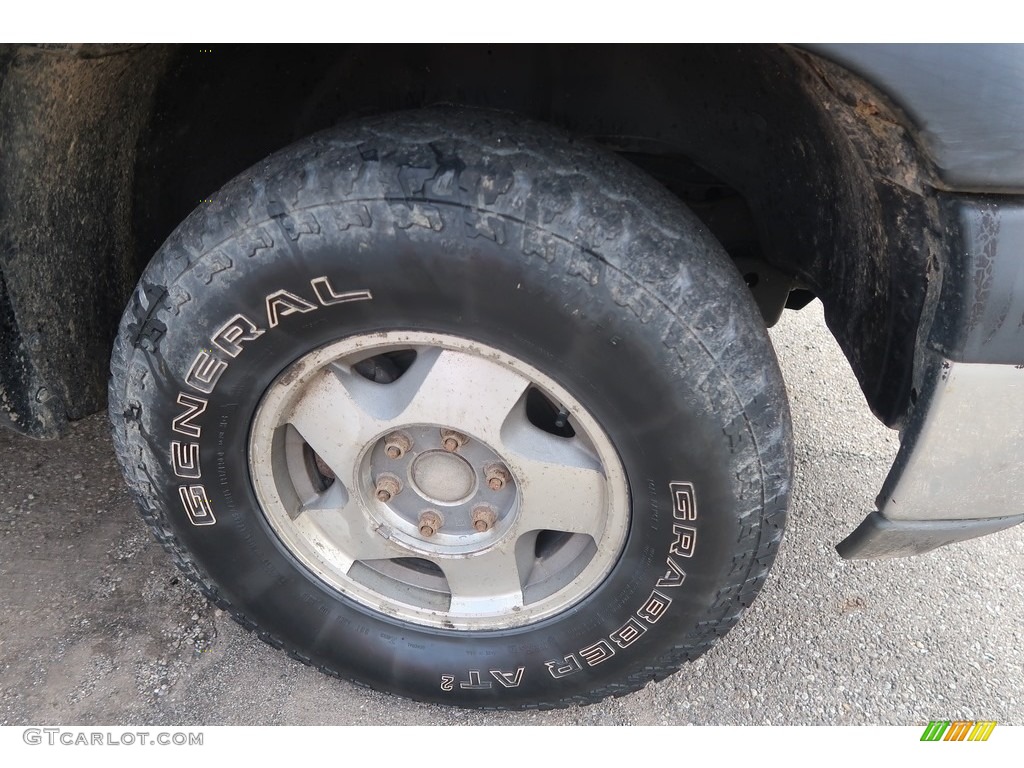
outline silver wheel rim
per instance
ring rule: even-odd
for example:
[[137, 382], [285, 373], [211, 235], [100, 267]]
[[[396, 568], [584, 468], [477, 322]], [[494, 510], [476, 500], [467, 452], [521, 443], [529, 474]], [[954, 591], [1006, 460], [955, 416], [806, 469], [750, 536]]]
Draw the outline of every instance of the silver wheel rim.
[[[629, 525], [629, 499], [624, 468], [606, 432], [570, 393], [543, 372], [494, 348], [451, 335], [415, 332], [388, 332], [350, 337], [314, 351], [287, 368], [268, 389], [257, 411], [249, 441], [249, 468], [258, 501], [269, 524], [292, 555], [330, 587], [371, 609], [412, 623], [443, 628], [487, 630], [526, 625], [564, 611], [591, 593], [610, 572], [624, 547]], [[552, 427], [546, 419], [553, 408], [559, 410]], [[370, 367], [385, 383], [367, 378]]]

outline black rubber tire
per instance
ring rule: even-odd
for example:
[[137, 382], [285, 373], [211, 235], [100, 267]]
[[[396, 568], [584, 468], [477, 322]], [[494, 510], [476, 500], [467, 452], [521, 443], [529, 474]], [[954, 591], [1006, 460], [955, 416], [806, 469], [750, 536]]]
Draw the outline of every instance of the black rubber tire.
[[[236, 178], [178, 227], [149, 265], [125, 313], [113, 352], [110, 409], [117, 453], [144, 518], [183, 570], [218, 605], [270, 643], [329, 673], [420, 700], [488, 708], [552, 708], [634, 691], [702, 654], [735, 623], [762, 585], [781, 540], [790, 486], [792, 457], [788, 404], [776, 359], [753, 300], [725, 253], [676, 198], [620, 158], [544, 125], [501, 114], [447, 109], [384, 116], [320, 133], [277, 153]], [[573, 609], [529, 626], [502, 631], [458, 632], [402, 623], [346, 599], [292, 559], [261, 513], [248, 473], [247, 442], [253, 414], [266, 388], [284, 368], [307, 352], [348, 334], [391, 328], [444, 331], [470, 337], [523, 359], [564, 385], [596, 416], [615, 444], [631, 486], [631, 524], [624, 550], [609, 576]], [[337, 290], [368, 289], [374, 298], [285, 316], [231, 357], [210, 341], [237, 313], [266, 320], [266, 296], [282, 288], [313, 300], [309, 280], [325, 274]], [[182, 480], [171, 471], [171, 442], [199, 444], [198, 477]], [[196, 359], [210, 367], [185, 381]], [[178, 488], [193, 504], [191, 523]]]

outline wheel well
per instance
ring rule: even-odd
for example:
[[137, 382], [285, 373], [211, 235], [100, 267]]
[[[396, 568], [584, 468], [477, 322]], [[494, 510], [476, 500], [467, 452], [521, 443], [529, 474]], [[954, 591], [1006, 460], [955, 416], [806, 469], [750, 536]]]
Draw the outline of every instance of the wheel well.
[[130, 254], [95, 248], [75, 254], [76, 258], [103, 268], [110, 259], [125, 258], [137, 274], [174, 227], [230, 178], [287, 143], [338, 121], [362, 115], [447, 103], [514, 111], [552, 123], [612, 148], [649, 171], [690, 205], [736, 260], [769, 321], [794, 287], [821, 297], [828, 322], [851, 363], [872, 409], [887, 425], [898, 423], [909, 403], [919, 324], [929, 305], [939, 261], [939, 213], [931, 193], [930, 172], [902, 115], [881, 96], [843, 69], [802, 50], [779, 46], [446, 46], [230, 46], [161, 48], [158, 55], [132, 50], [107, 56], [134, 56], [153, 96], [141, 100], [125, 139], [135, 145], [134, 164], [123, 173], [133, 184], [130, 211], [103, 203], [110, 191], [96, 187], [79, 192], [122, 221], [133, 234]]

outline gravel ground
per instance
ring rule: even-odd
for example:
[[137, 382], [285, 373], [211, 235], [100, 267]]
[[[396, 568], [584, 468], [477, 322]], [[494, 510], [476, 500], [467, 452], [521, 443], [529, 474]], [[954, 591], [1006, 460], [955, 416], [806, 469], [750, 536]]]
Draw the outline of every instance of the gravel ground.
[[0, 431], [0, 724], [548, 724], [552, 725], [763, 724], [922, 724], [931, 719], [984, 719], [1020, 725], [1024, 688], [1024, 589], [1019, 574], [1024, 567], [1024, 527], [907, 560], [850, 563], [839, 559], [832, 546], [857, 525], [871, 506], [898, 446], [897, 437], [872, 418], [846, 362], [823, 323], [819, 303], [790, 314], [772, 332], [792, 400], [796, 447], [796, 488], [787, 536], [772, 574], [755, 606], [723, 641], [681, 673], [627, 697], [590, 706], [545, 713], [477, 713], [426, 705], [369, 691], [327, 677], [262, 644], [213, 607], [179, 574], [136, 516], [116, 466], [103, 414], [75, 423], [69, 439], [45, 444]]

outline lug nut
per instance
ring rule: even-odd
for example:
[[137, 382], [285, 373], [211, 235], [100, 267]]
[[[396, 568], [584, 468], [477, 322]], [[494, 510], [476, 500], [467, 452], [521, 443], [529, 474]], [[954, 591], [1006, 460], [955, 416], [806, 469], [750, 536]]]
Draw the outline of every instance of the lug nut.
[[404, 433], [396, 432], [390, 434], [385, 437], [385, 452], [388, 457], [392, 459], [399, 459], [412, 448], [412, 440]]
[[496, 514], [490, 507], [484, 506], [479, 506], [473, 510], [472, 515], [473, 526], [476, 531], [482, 533], [487, 531], [494, 526], [496, 519]]
[[511, 479], [510, 475], [506, 468], [500, 465], [491, 465], [485, 468], [485, 476], [487, 480], [489, 488], [494, 491], [500, 491]]
[[433, 536], [440, 528], [442, 524], [441, 518], [436, 512], [428, 510], [420, 514], [419, 521], [419, 531], [421, 535], [428, 538]]
[[401, 484], [396, 476], [385, 474], [378, 477], [376, 485], [376, 498], [380, 501], [385, 503], [389, 501], [401, 491]]
[[468, 437], [456, 431], [442, 428], [441, 433], [442, 447], [447, 451], [454, 452], [464, 445], [468, 442]]

